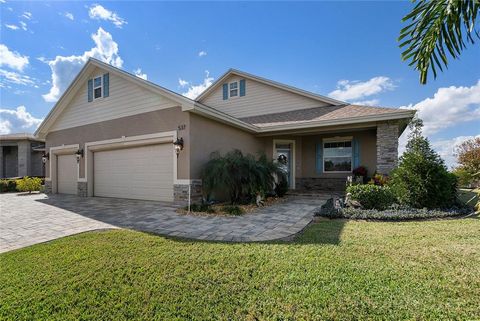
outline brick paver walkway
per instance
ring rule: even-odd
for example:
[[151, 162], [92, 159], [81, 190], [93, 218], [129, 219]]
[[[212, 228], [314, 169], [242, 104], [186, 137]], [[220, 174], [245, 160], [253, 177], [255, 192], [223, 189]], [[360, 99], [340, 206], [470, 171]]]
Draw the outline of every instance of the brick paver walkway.
[[272, 206], [261, 208], [247, 215], [227, 217], [180, 215], [175, 212], [176, 208], [170, 204], [158, 202], [105, 198], [85, 198], [69, 195], [56, 195], [46, 196], [45, 194], [21, 195], [9, 193], [0, 195], [0, 253], [23, 247], [90, 230], [114, 228], [126, 228], [166, 235], [202, 240], [209, 240], [239, 242], [264, 241], [273, 240], [287, 237], [299, 232], [312, 220], [314, 209], [324, 203], [328, 195], [321, 195], [316, 198], [292, 198]]

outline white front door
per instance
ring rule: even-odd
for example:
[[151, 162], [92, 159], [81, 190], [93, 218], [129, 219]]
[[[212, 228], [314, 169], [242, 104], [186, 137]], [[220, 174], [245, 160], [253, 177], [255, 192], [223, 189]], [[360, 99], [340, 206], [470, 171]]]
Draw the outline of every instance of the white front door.
[[72, 154], [68, 155], [57, 155], [57, 193], [66, 194], [70, 194], [77, 195], [77, 164], [75, 155]]
[[94, 166], [93, 172], [94, 186], [94, 196], [149, 200], [166, 201], [173, 202], [173, 154], [171, 144], [159, 144], [132, 148], [93, 152]]
[[274, 159], [279, 163], [286, 175], [288, 184], [291, 189], [295, 188], [294, 175], [294, 146], [293, 142], [287, 141], [274, 141]]

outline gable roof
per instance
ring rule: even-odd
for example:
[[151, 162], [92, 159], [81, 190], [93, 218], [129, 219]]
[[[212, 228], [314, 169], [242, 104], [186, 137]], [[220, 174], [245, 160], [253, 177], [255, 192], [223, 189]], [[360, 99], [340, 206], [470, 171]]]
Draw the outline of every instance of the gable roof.
[[333, 105], [346, 105], [347, 103], [301, 89], [258, 76], [249, 73], [234, 69], [230, 69], [225, 73], [209, 87], [200, 94], [195, 100], [197, 101], [201, 101], [211, 94], [212, 92], [225, 82], [226, 79], [234, 75], [238, 76], [255, 81], [277, 88], [300, 95], [306, 97], [319, 101]]
[[111, 65], [103, 62], [94, 58], [89, 58], [88, 60], [51, 110], [35, 132], [35, 135], [43, 139], [55, 121], [73, 98], [80, 88], [85, 88], [79, 84], [83, 85], [87, 79], [91, 71], [96, 67], [103, 69], [122, 78], [132, 81], [141, 87], [146, 88], [164, 96], [179, 104], [183, 110], [193, 109], [195, 102], [192, 100], [179, 94], [129, 73]]

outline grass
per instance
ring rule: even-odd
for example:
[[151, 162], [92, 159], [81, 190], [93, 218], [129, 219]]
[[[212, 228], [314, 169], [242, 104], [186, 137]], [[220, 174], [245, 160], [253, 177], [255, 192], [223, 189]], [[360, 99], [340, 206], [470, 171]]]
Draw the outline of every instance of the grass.
[[480, 319], [478, 300], [480, 292], [480, 218], [400, 223], [326, 220], [312, 225], [293, 242], [231, 244], [185, 241], [125, 230], [118, 230], [86, 233], [14, 251], [0, 255], [0, 320], [40, 319], [59, 320], [132, 320], [230, 319], [235, 320], [301, 320], [336, 319], [347, 320], [370, 319]]

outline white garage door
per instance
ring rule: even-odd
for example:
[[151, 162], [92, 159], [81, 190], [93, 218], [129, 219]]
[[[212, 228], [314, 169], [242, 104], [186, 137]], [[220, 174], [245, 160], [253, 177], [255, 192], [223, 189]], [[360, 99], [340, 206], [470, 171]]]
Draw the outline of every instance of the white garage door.
[[77, 164], [75, 155], [57, 155], [57, 192], [64, 194], [77, 194]]
[[108, 151], [100, 151], [94, 153], [94, 196], [136, 199], [166, 201], [173, 201], [173, 154], [171, 144], [160, 144], [133, 148], [112, 150]]

